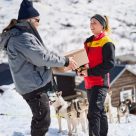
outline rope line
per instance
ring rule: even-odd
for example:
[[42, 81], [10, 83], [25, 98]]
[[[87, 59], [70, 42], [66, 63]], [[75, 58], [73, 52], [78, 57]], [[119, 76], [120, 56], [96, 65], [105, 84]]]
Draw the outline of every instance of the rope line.
[[[0, 116], [4, 116], [13, 117], [33, 117], [29, 115], [20, 115], [10, 114], [4, 113], [0, 113]], [[50, 116], [56, 118], [60, 117], [64, 118], [64, 116], [59, 114], [54, 114], [56, 115], [52, 115]], [[67, 114], [69, 114], [68, 112]]]

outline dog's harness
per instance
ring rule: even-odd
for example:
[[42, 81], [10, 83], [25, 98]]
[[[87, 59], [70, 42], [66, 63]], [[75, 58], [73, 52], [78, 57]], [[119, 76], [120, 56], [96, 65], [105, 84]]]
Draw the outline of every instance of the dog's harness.
[[65, 118], [63, 116], [59, 114], [59, 112], [62, 107], [62, 106], [61, 104], [58, 108], [57, 106], [56, 113], [58, 116], [59, 117]]
[[127, 111], [127, 106], [124, 111], [121, 113], [125, 114]]
[[80, 111], [79, 113], [78, 109], [81, 110], [79, 103], [80, 102], [77, 102], [77, 106], [76, 107], [76, 102], [74, 100], [74, 107], [77, 113], [77, 118], [81, 117], [80, 116]]
[[61, 104], [58, 108], [57, 106], [56, 113], [59, 114], [59, 112], [62, 107], [62, 106]]
[[[56, 113], [59, 117], [65, 118], [61, 115], [59, 115], [59, 112], [63, 105], [60, 105], [58, 108], [57, 106]], [[70, 117], [71, 116], [70, 112], [67, 112], [67, 113], [69, 116]], [[71, 106], [68, 106], [67, 109], [67, 111], [69, 111], [69, 107]]]

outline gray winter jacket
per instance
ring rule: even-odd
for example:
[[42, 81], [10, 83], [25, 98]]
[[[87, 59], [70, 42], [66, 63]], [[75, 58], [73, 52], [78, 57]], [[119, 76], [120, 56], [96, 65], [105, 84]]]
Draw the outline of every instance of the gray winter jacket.
[[[16, 89], [21, 95], [32, 92], [32, 91], [40, 88], [44, 86], [52, 80], [52, 71], [50, 67], [60, 67], [64, 66], [67, 60], [65, 57], [59, 56], [57, 54], [46, 49], [36, 36], [32, 34], [33, 33], [19, 31], [17, 28], [12, 28], [9, 32], [2, 36], [2, 38], [0, 44], [0, 48], [8, 50], [7, 51], [9, 64], [14, 83], [15, 83]], [[18, 24], [18, 26], [25, 26], [29, 25], [25, 22]]]

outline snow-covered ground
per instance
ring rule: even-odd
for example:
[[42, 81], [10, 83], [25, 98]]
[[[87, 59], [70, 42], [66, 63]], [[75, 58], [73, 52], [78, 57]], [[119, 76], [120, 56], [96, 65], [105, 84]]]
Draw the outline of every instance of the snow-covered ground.
[[[30, 136], [30, 124], [32, 115], [30, 110], [24, 99], [15, 91], [14, 86], [15, 85], [12, 85], [8, 86], [1, 86], [2, 89], [5, 90], [5, 93], [1, 96], [0, 97], [0, 136]], [[130, 121], [129, 123], [125, 123], [125, 119], [123, 117], [121, 120], [121, 124], [116, 123], [110, 124], [109, 125], [109, 131], [108, 136], [136, 136], [136, 116], [134, 116], [130, 115], [129, 119]], [[49, 131], [48, 136], [66, 136], [67, 132], [67, 127], [65, 119], [63, 119], [63, 123], [62, 121], [64, 133], [59, 134], [58, 131], [58, 125], [56, 116], [53, 107], [51, 107], [51, 119], [52, 117], [51, 125]], [[78, 126], [78, 132], [76, 136], [86, 136], [88, 135], [87, 132], [85, 133], [82, 132], [81, 127], [82, 126]]]
[[[41, 19], [40, 24], [39, 31], [44, 41], [46, 46], [51, 50], [53, 50], [59, 53], [62, 53], [73, 49], [82, 48], [84, 40], [90, 35], [89, 22], [91, 16], [97, 13], [102, 14], [108, 15], [109, 17], [112, 30], [111, 36], [115, 42], [116, 48], [116, 55], [124, 54], [132, 52], [136, 52], [136, 0], [60, 0], [62, 1], [54, 0], [41, 0], [41, 3], [34, 3], [34, 5], [39, 11], [41, 15]], [[0, 98], [0, 136], [30, 136], [30, 123], [32, 114], [27, 104], [22, 98], [14, 89], [14, 84], [9, 86], [2, 86], [5, 92]], [[9, 22], [13, 18], [17, 18], [18, 9], [22, 0], [0, 0], [0, 32]], [[112, 124], [109, 124], [109, 132], [108, 136], [136, 136], [136, 116], [130, 116], [130, 123], [126, 123], [122, 120], [121, 124], [116, 123]], [[57, 133], [58, 129], [57, 122], [53, 108], [51, 106], [51, 112], [52, 122], [49, 131], [49, 136], [63, 136]], [[5, 55], [0, 51], [0, 63], [7, 61]], [[87, 133], [85, 134], [82, 132], [80, 126], [79, 127], [78, 136], [87, 136]], [[64, 132], [66, 133], [66, 123], [63, 119]], [[136, 69], [135, 67], [132, 69]]]

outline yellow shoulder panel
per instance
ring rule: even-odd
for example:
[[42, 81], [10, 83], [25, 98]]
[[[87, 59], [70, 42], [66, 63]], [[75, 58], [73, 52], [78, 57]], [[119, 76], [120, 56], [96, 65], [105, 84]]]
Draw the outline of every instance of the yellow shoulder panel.
[[112, 42], [111, 38], [107, 37], [109, 36], [104, 36], [104, 37], [97, 41], [89, 42], [87, 44], [88, 47], [103, 47], [103, 45], [104, 45], [108, 42]]

